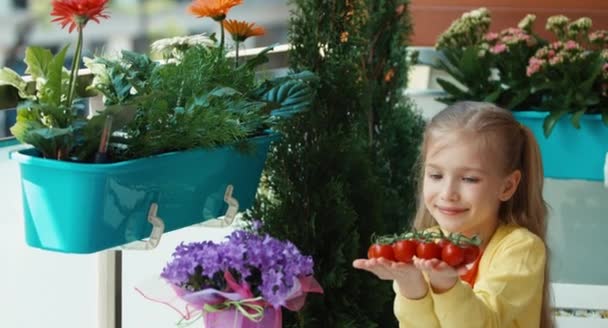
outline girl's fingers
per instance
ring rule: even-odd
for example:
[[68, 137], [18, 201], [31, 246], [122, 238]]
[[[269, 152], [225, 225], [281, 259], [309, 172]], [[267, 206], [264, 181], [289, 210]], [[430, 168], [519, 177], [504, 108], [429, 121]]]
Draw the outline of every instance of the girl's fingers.
[[372, 273], [377, 276], [381, 279], [391, 279], [391, 274], [386, 268], [386, 264], [382, 263], [387, 260], [381, 259], [357, 259], [353, 261], [353, 267], [367, 271]]
[[384, 266], [390, 266], [396, 262], [389, 260], [388, 260], [384, 258], [380, 257], [382, 258], [378, 258], [377, 261], [378, 263]]
[[433, 270], [433, 267], [435, 263], [433, 260], [437, 260], [435, 259], [428, 260], [415, 257], [413, 260], [416, 267], [420, 270], [426, 271], [428, 272]]
[[456, 268], [456, 273], [457, 271], [458, 275], [463, 275], [467, 273], [467, 272], [471, 269], [467, 268], [467, 266], [463, 265]]
[[367, 268], [369, 264], [368, 263], [369, 260], [365, 259], [355, 259], [352, 264], [354, 268], [361, 269], [365, 269]]
[[353, 267], [355, 268], [364, 270], [372, 273], [381, 279], [386, 280], [393, 280], [399, 277], [407, 276], [415, 268], [413, 264], [397, 262], [392, 261], [382, 258], [376, 259], [357, 259], [353, 261]]

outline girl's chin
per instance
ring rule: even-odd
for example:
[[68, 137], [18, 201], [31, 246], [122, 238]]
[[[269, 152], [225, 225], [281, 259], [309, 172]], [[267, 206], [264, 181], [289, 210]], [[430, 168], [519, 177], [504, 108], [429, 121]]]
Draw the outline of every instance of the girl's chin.
[[443, 218], [436, 219], [441, 229], [446, 233], [462, 233], [465, 226], [460, 220], [455, 220], [452, 218], [445, 218], [441, 217]]

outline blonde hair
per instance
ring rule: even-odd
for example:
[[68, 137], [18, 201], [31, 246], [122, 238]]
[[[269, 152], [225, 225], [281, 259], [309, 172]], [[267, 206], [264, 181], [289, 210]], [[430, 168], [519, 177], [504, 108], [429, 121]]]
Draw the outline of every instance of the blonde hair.
[[[536, 139], [531, 131], [517, 121], [509, 111], [488, 103], [476, 102], [457, 102], [436, 114], [427, 125], [424, 133], [419, 160], [418, 194], [422, 196], [422, 183], [424, 175], [424, 163], [429, 145], [433, 142], [434, 134], [456, 131], [474, 132], [483, 142], [491, 145], [491, 151], [501, 151], [495, 154], [497, 158], [495, 162], [503, 164], [502, 169], [505, 175], [517, 170], [521, 171], [521, 180], [513, 196], [508, 200], [502, 203], [499, 209], [499, 220], [505, 223], [514, 223], [527, 229], [545, 241], [547, 228], [546, 224], [547, 206], [543, 198], [543, 170], [540, 152]], [[548, 269], [549, 265], [547, 248], [547, 262], [545, 268], [545, 277], [543, 291], [543, 301], [540, 327], [545, 328], [553, 327], [553, 322], [550, 301]], [[419, 195], [417, 210], [414, 221], [414, 228], [422, 231], [438, 224], [426, 208], [426, 206]]]

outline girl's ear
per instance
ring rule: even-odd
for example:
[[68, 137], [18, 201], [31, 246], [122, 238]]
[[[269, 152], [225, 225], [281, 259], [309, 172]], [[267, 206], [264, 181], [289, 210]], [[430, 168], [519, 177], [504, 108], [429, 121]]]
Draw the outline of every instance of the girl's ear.
[[521, 170], [516, 170], [508, 175], [505, 179], [501, 191], [500, 189], [499, 199], [504, 202], [510, 199], [516, 191], [519, 184], [521, 180]]

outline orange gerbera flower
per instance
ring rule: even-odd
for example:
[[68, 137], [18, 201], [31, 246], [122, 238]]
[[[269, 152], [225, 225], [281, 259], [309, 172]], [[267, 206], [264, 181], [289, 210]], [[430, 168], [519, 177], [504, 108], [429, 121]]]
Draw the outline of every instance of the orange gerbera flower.
[[237, 42], [241, 42], [252, 36], [259, 36], [265, 34], [265, 29], [261, 27], [257, 26], [253, 23], [249, 23], [244, 21], [232, 20], [226, 20], [224, 23], [224, 27], [232, 36], [233, 40]]
[[191, 13], [199, 17], [210, 17], [217, 21], [222, 21], [226, 16], [229, 10], [233, 7], [242, 3], [242, 0], [194, 0], [188, 8]]
[[69, 24], [69, 31], [70, 33], [78, 26], [84, 27], [89, 20], [92, 20], [99, 23], [99, 18], [108, 18], [110, 17], [103, 12], [106, 8], [106, 5], [109, 0], [53, 0], [51, 16], [56, 16], [56, 18], [52, 20], [53, 22], [58, 21], [61, 25], [62, 28]]

